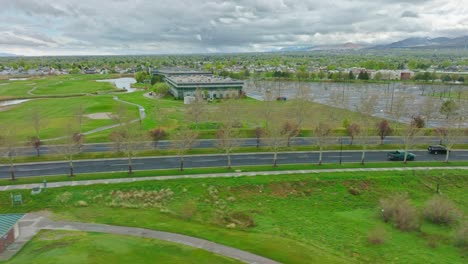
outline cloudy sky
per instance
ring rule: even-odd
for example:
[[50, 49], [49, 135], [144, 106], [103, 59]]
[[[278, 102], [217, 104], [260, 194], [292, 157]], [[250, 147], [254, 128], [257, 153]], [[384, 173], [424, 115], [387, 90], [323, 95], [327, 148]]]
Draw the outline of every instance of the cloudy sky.
[[266, 0], [240, 0], [232, 1], [210, 0], [9, 0], [0, 0], [0, 53], [11, 53], [23, 55], [69, 55], [92, 54], [142, 54], [237, 52], [268, 51], [294, 45], [312, 45], [337, 44], [349, 42], [379, 44], [414, 36], [425, 36], [434, 37], [443, 36], [454, 37], [468, 34], [468, 0]]

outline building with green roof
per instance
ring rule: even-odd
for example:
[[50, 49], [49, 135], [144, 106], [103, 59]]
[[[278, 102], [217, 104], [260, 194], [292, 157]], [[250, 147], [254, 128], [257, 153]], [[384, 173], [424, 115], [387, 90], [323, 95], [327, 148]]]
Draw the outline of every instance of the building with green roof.
[[1, 253], [11, 244], [18, 238], [19, 234], [19, 230], [18, 221], [25, 215], [23, 214], [0, 214], [0, 253]]

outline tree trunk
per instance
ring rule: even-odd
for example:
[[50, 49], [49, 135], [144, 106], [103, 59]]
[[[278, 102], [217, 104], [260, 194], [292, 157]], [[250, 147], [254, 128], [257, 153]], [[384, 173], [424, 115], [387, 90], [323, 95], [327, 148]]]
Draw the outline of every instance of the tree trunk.
[[361, 160], [360, 164], [363, 165], [365, 164], [365, 156], [366, 152], [365, 148], [362, 152]]
[[277, 153], [275, 150], [273, 160], [273, 167], [277, 167]]
[[180, 171], [183, 171], [184, 169], [184, 159], [182, 155], [180, 158]]
[[449, 160], [449, 156], [450, 152], [448, 148], [446, 152], [445, 162], [448, 163]]
[[384, 137], [380, 137], [380, 138], [381, 143], [379, 144], [383, 145], [384, 143]]
[[258, 137], [256, 140], [256, 148], [259, 148], [260, 143], [260, 139]]
[[320, 146], [319, 151], [319, 158], [318, 165], [322, 165], [322, 146]]
[[129, 153], [128, 158], [128, 174], [132, 174], [133, 172], [133, 166], [132, 157]]
[[70, 173], [70, 177], [74, 177], [74, 171], [73, 162], [70, 158], [69, 163]]
[[10, 179], [11, 181], [15, 181], [16, 180], [15, 173], [15, 167], [13, 163], [10, 167], [10, 173], [11, 177]]
[[406, 164], [407, 164], [407, 150], [405, 149], [404, 159], [403, 163]]
[[37, 156], [40, 156], [40, 147], [37, 147], [36, 150]]
[[231, 159], [230, 153], [227, 153], [227, 160], [228, 164], [227, 162], [228, 168], [229, 169], [231, 169], [232, 168]]

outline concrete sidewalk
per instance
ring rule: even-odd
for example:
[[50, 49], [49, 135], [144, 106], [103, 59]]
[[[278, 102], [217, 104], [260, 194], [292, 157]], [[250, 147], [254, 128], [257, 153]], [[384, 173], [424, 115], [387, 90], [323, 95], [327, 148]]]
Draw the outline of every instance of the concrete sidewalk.
[[0, 254], [0, 261], [4, 261], [9, 259], [13, 256], [31, 239], [41, 230], [63, 230], [74, 231], [97, 232], [148, 238], [162, 240], [197, 248], [202, 249], [220, 255], [239, 260], [246, 263], [277, 264], [278, 262], [269, 259], [249, 252], [226, 246], [202, 239], [179, 234], [152, 230], [148, 229], [100, 224], [73, 222], [55, 222], [40, 214], [31, 213], [26, 215], [19, 221], [20, 235], [16, 241], [8, 247], [6, 251]]
[[[441, 170], [468, 170], [468, 166], [451, 166], [449, 167], [403, 167], [381, 168], [361, 168], [339, 169], [304, 170], [267, 171], [259, 172], [243, 172], [225, 173], [203, 174], [185, 175], [163, 176], [136, 177], [130, 178], [103, 179], [76, 181], [68, 181], [47, 183], [47, 188], [55, 188], [73, 186], [82, 186], [98, 184], [105, 184], [124, 183], [145, 181], [160, 180], [186, 179], [209, 178], [220, 178], [239, 177], [246, 176], [250, 177], [255, 176], [278, 175], [297, 174], [325, 173], [342, 172], [361, 172], [376, 171], [374, 172], [383, 171], [412, 171]], [[32, 189], [34, 187], [42, 187], [42, 183], [36, 183], [32, 184], [24, 184], [0, 186], [0, 191]]]

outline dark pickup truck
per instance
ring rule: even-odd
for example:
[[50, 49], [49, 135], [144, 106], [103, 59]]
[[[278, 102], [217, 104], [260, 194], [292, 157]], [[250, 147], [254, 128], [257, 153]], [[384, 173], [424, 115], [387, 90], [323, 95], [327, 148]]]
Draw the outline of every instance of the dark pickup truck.
[[447, 152], [447, 148], [445, 146], [441, 145], [432, 145], [428, 147], [428, 152], [431, 154], [446, 154]]

